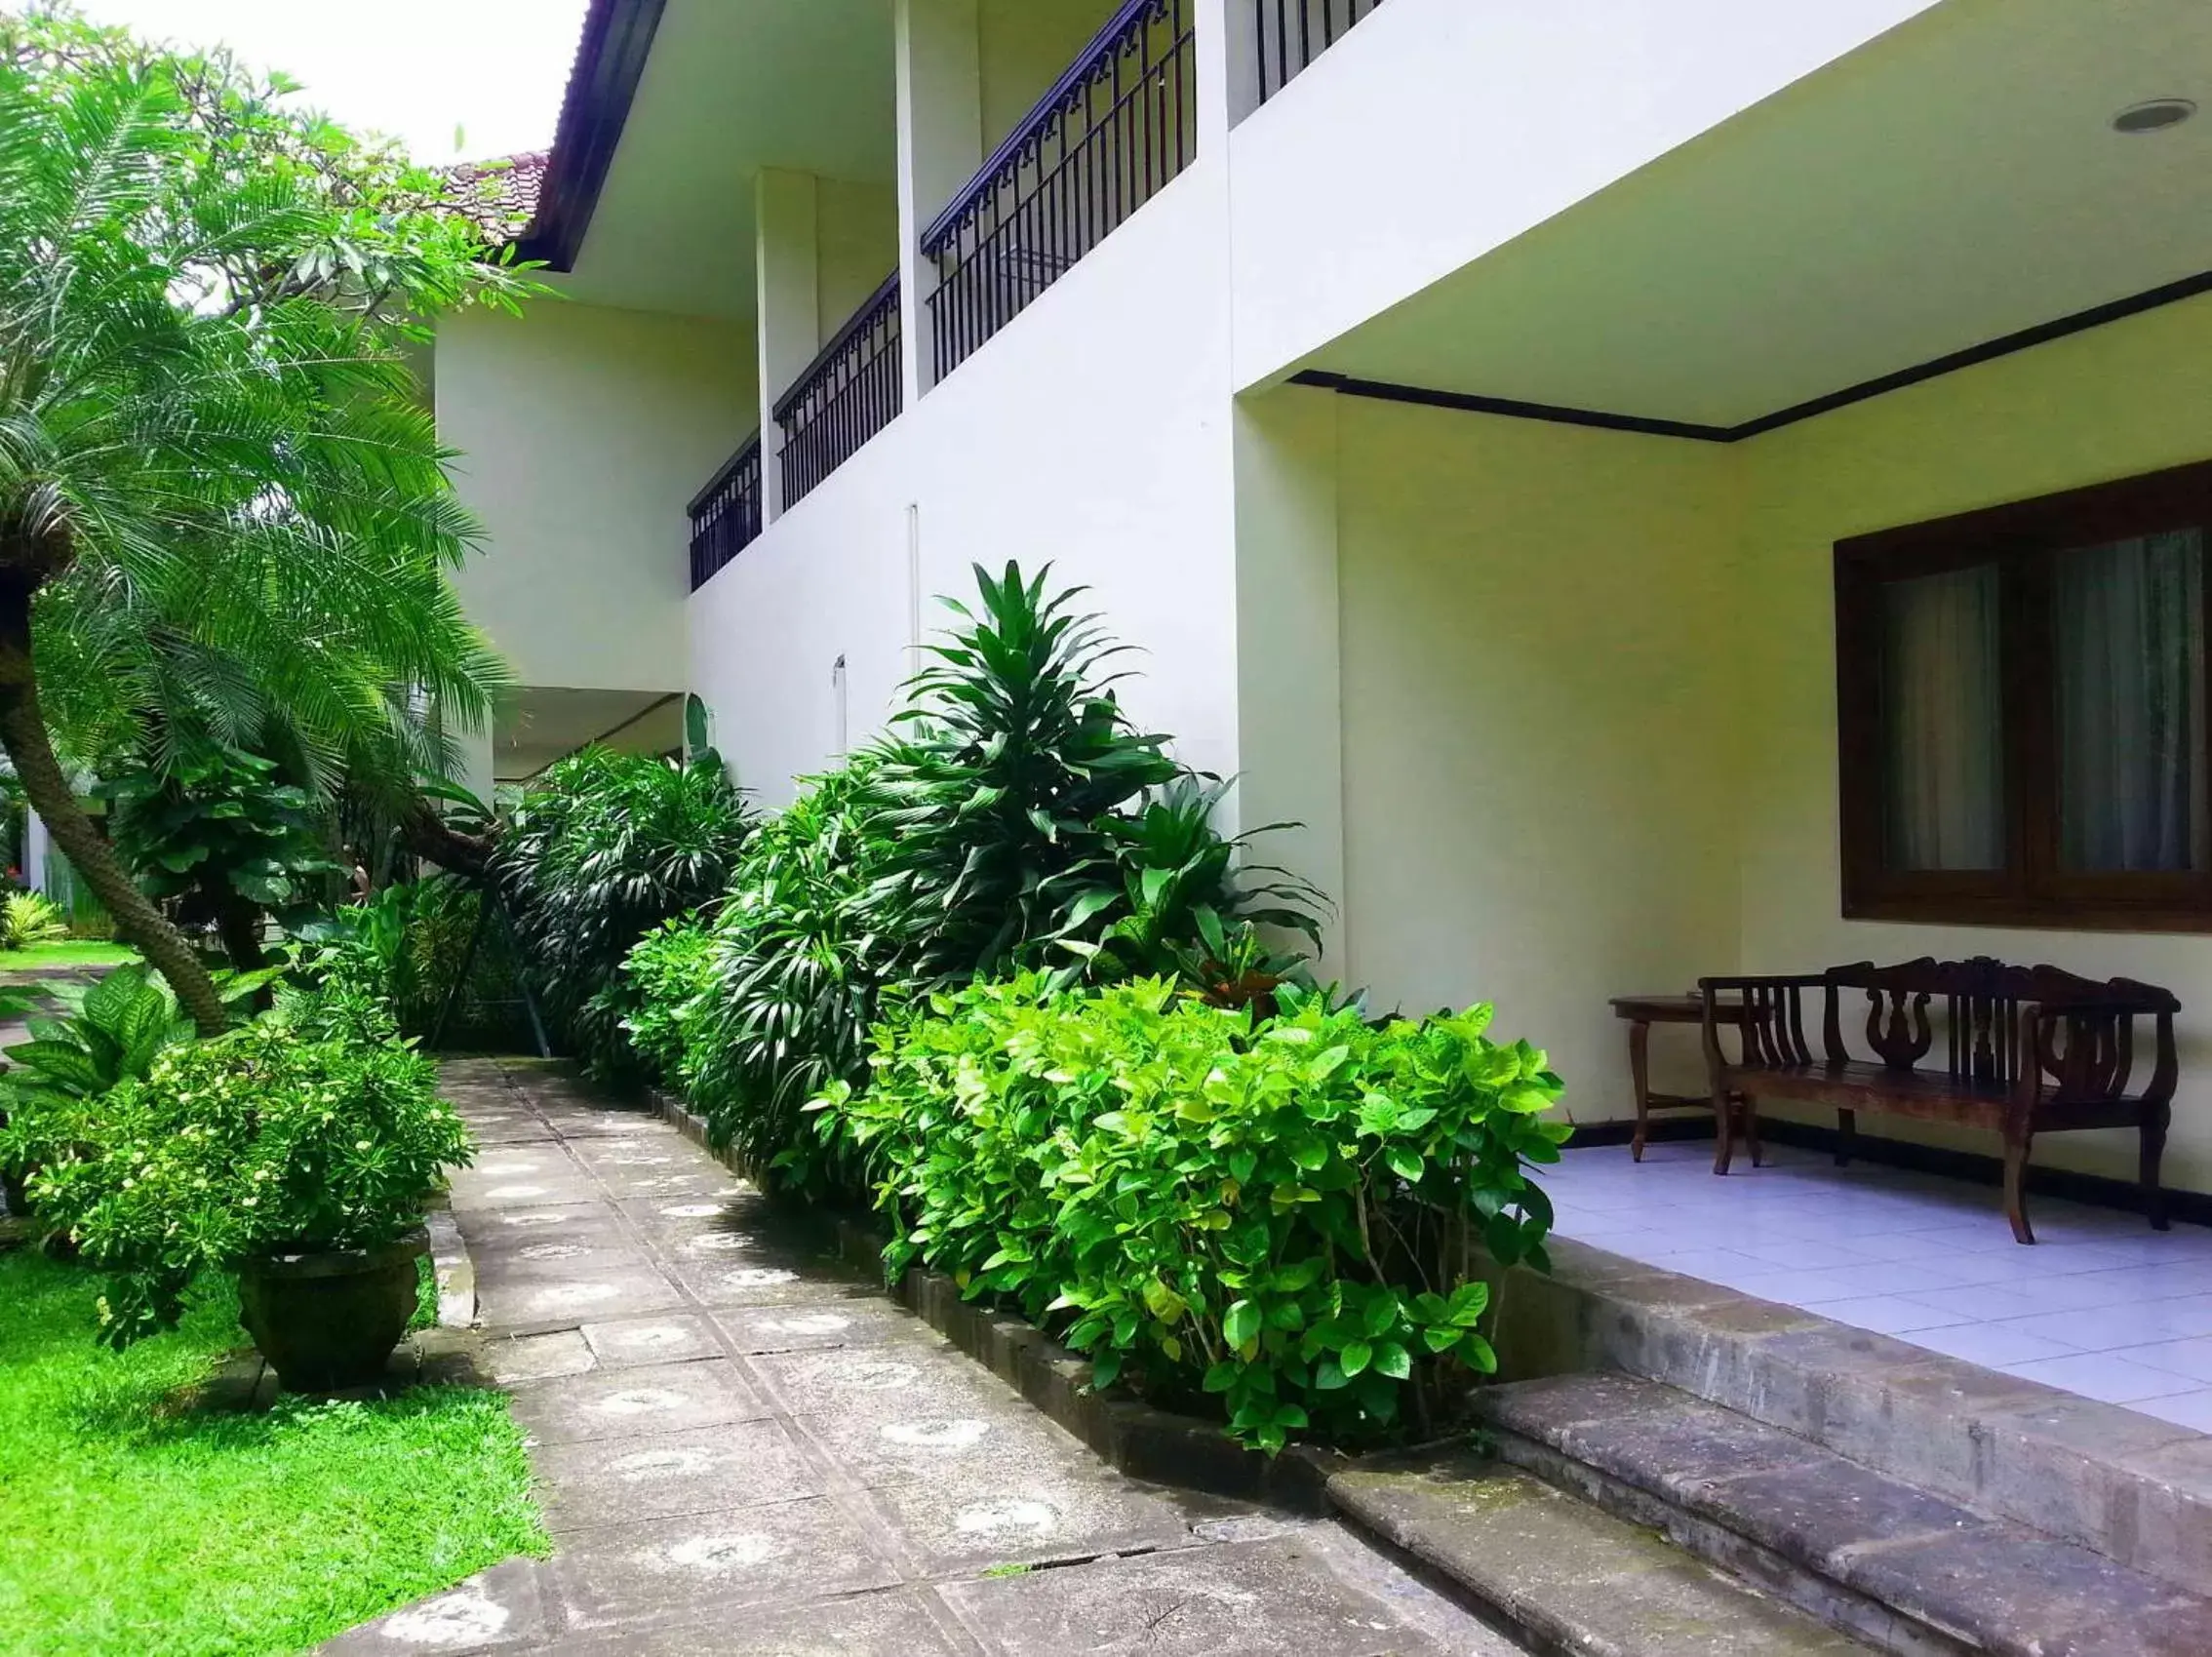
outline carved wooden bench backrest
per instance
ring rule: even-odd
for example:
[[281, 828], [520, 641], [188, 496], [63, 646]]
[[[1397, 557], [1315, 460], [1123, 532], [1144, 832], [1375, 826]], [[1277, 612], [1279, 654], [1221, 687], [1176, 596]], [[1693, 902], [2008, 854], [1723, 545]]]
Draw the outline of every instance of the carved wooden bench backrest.
[[[1867, 963], [1830, 968], [1825, 974], [1825, 1040], [1831, 1063], [1848, 1058], [1843, 1033], [1846, 1003], [1853, 992], [1865, 998], [1864, 1040], [1885, 1067], [1902, 1072], [1916, 1069], [1935, 1047], [1936, 1026], [1930, 1007], [1942, 1002], [1946, 1075], [1964, 1083], [2014, 1087], [2022, 1078], [2024, 1007], [2077, 1009], [2033, 1025], [2034, 1068], [2069, 1098], [2115, 1098], [2124, 1092], [2133, 1065], [2135, 1016], [2171, 1017], [2179, 1003], [2165, 990], [2127, 979], [2097, 981], [2045, 965], [2023, 967], [1983, 956], [1950, 963], [1925, 958], [1885, 967]], [[2161, 1047], [2171, 1036], [2162, 1028]]]

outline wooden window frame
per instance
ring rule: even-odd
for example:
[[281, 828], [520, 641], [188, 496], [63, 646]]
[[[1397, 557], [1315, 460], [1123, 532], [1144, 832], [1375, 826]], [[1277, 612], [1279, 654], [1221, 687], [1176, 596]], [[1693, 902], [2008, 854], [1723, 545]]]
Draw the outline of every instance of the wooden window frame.
[[[2065, 929], [2212, 932], [2212, 873], [2070, 872], [2060, 867], [2055, 667], [2050, 610], [2052, 559], [2060, 552], [2165, 531], [2203, 529], [2207, 679], [2212, 682], [2212, 460], [1837, 541], [1835, 552], [1841, 900], [1844, 919]], [[2007, 867], [1993, 871], [1901, 871], [1886, 866], [1884, 826], [1887, 778], [1882, 724], [1883, 585], [1894, 581], [1995, 563], [1999, 581], [1999, 695]]]

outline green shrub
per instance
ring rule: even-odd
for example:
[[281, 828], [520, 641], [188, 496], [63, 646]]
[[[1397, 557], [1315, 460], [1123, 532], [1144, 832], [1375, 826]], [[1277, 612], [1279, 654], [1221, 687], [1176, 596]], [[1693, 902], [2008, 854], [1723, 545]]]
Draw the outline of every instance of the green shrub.
[[622, 1024], [633, 1046], [652, 1077], [664, 1083], [681, 1084], [690, 1044], [689, 1025], [696, 1018], [701, 998], [712, 992], [714, 938], [694, 918], [669, 922], [641, 940], [626, 959], [620, 979], [627, 1004]]
[[112, 969], [95, 984], [59, 983], [50, 988], [60, 1016], [32, 1014], [25, 1023], [32, 1040], [5, 1049], [12, 1069], [0, 1081], [0, 1103], [55, 1098], [72, 1100], [96, 1096], [127, 1080], [143, 1079], [164, 1050], [196, 1038], [194, 1022], [181, 1012], [172, 988], [142, 964], [130, 963]]
[[818, 1103], [822, 1137], [870, 1167], [878, 1203], [897, 1228], [886, 1264], [895, 1274], [916, 1258], [954, 1277], [970, 1297], [1004, 1298], [1093, 1358], [1097, 1384], [1123, 1378], [1170, 1406], [1217, 1393], [1236, 1438], [1274, 1451], [1295, 1433], [1350, 1443], [1390, 1434], [1405, 1416], [1431, 1427], [1472, 1376], [1494, 1368], [1476, 1253], [1541, 1264], [1551, 1209], [1524, 1167], [1555, 1161], [1567, 1128], [1540, 1119], [1562, 1091], [1536, 1049], [1487, 1040], [1488, 1010], [1378, 1026], [1292, 990], [1273, 1020], [1208, 1005], [1165, 981], [1140, 981], [1092, 993], [1055, 991], [1036, 976], [939, 995], [876, 1029], [869, 1088], [835, 1084]]
[[436, 1099], [432, 1061], [396, 1042], [356, 1040], [363, 1009], [307, 991], [286, 997], [274, 1015], [215, 1040], [164, 1046], [146, 1075], [86, 1098], [16, 1099], [0, 1138], [0, 1161], [30, 1166], [29, 1197], [39, 1217], [73, 1240], [87, 1261], [115, 1275], [102, 1308], [102, 1339], [118, 1347], [176, 1323], [192, 1279], [268, 1252], [374, 1247], [393, 1242], [416, 1226], [444, 1169], [472, 1160], [472, 1142], [457, 1115]]
[[260, 936], [264, 914], [274, 913], [295, 923], [333, 895], [342, 869], [333, 856], [330, 813], [305, 788], [285, 783], [275, 761], [219, 744], [198, 743], [159, 762], [150, 761], [101, 784], [96, 792], [112, 802], [115, 850], [147, 895], [175, 904], [181, 921], [215, 929], [235, 968], [248, 971], [261, 965]]
[[793, 806], [762, 825], [747, 848], [714, 923], [708, 983], [683, 1027], [686, 1046], [680, 1081], [722, 1143], [732, 1144], [762, 1167], [783, 1157], [782, 1178], [818, 1193], [827, 1178], [803, 1116], [808, 1102], [835, 1080], [857, 1080], [864, 1070], [867, 1033], [883, 985], [895, 977], [895, 941], [871, 926], [865, 901], [887, 864], [891, 845], [869, 806], [872, 777], [884, 750], [864, 751], [839, 770], [810, 780]]
[[617, 998], [605, 997], [629, 950], [650, 930], [719, 896], [730, 882], [752, 822], [718, 757], [708, 753], [690, 765], [592, 748], [555, 764], [517, 803], [501, 841], [495, 867], [518, 929], [521, 955], [558, 1038], [603, 1074], [622, 1072], [632, 1062]]
[[891, 844], [888, 868], [865, 897], [870, 929], [899, 941], [902, 967], [919, 980], [953, 983], [1037, 962], [1047, 943], [1077, 934], [1121, 886], [1109, 818], [1180, 774], [1161, 736], [1137, 732], [1119, 706], [1106, 670], [1125, 648], [1110, 645], [1095, 617], [1072, 610], [1081, 587], [1045, 597], [1048, 569], [1028, 582], [1011, 563], [999, 580], [978, 567], [979, 614], [947, 600], [961, 620], [910, 687], [911, 707], [897, 718], [908, 738], [885, 754], [871, 776], [871, 799]]
[[0, 950], [16, 951], [64, 938], [69, 934], [69, 923], [63, 912], [40, 891], [23, 890], [9, 893], [0, 905]]

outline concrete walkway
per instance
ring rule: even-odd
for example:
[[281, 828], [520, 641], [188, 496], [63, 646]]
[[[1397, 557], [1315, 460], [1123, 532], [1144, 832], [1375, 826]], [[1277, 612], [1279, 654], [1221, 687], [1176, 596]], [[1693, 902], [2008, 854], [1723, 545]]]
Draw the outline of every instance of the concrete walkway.
[[1331, 1522], [1308, 1521], [1138, 1484], [1117, 1476], [1002, 1382], [817, 1247], [805, 1227], [651, 1115], [609, 1107], [586, 1086], [544, 1067], [476, 1061], [448, 1065], [447, 1094], [472, 1121], [485, 1147], [477, 1167], [454, 1181], [454, 1211], [473, 1261], [489, 1366], [526, 1426], [557, 1552], [551, 1561], [511, 1561], [451, 1593], [341, 1637], [331, 1652], [725, 1653], [737, 1657], [1503, 1657], [1516, 1648]]

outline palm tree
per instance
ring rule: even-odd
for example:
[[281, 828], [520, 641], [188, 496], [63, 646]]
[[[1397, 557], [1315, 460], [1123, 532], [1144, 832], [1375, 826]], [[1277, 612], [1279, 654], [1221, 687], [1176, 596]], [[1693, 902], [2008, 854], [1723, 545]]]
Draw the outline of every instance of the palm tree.
[[440, 309], [476, 300], [512, 306], [533, 285], [494, 260], [463, 216], [444, 210], [439, 179], [283, 105], [284, 83], [255, 83], [227, 59], [154, 53], [60, 15], [0, 20], [0, 744], [53, 838], [205, 1030], [224, 1023], [221, 997], [185, 939], [136, 888], [77, 801], [52, 736], [50, 708], [246, 744], [274, 726], [286, 729], [328, 779], [356, 763], [450, 770], [448, 731], [481, 726], [505, 670], [461, 613], [449, 578], [477, 533], [455, 497], [406, 350]]

